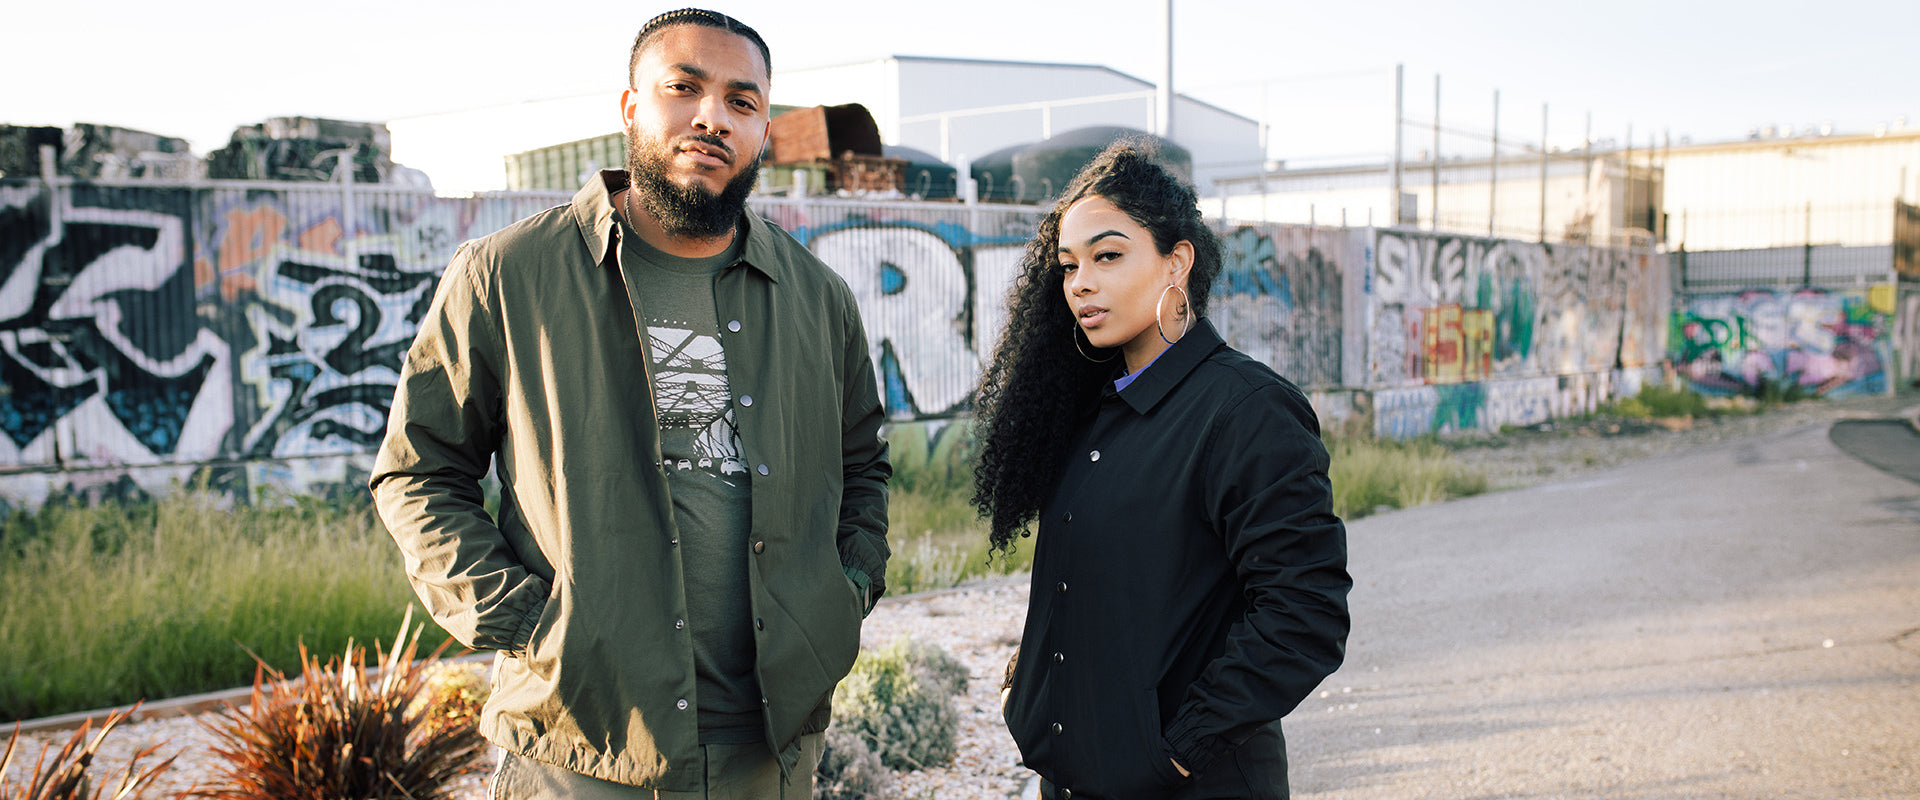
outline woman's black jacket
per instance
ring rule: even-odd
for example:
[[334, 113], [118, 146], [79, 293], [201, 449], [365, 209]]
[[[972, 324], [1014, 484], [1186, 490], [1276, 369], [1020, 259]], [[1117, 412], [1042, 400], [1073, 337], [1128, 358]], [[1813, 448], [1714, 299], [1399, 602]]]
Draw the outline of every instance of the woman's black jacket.
[[1027, 619], [1005, 715], [1026, 765], [1076, 796], [1122, 800], [1168, 796], [1183, 782], [1171, 759], [1199, 776], [1265, 726], [1287, 714], [1342, 662], [1348, 626], [1345, 528], [1332, 511], [1328, 462], [1315, 415], [1302, 392], [1271, 369], [1228, 347], [1203, 319], [1122, 392], [1109, 387], [1079, 425], [1064, 469], [1040, 520]]

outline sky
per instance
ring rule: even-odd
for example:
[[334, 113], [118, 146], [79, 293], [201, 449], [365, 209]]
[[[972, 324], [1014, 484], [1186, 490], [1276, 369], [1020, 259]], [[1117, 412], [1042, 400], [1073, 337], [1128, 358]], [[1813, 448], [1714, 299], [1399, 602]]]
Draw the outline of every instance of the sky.
[[[1173, 71], [1176, 90], [1271, 124], [1268, 157], [1293, 164], [1383, 161], [1392, 148], [1395, 66], [1404, 69], [1405, 156], [1430, 148], [1437, 74], [1442, 125], [1484, 133], [1493, 129], [1496, 92], [1502, 143], [1541, 142], [1544, 103], [1548, 146], [1578, 148], [1591, 124], [1592, 138], [1634, 143], [1736, 140], [1763, 126], [1831, 127], [1838, 133], [1870, 132], [1878, 125], [1920, 125], [1920, 87], [1912, 63], [1920, 12], [1915, 0], [1830, 0], [1825, 3], [1704, 0], [1618, 0], [1605, 4], [1499, 0], [1401, 1], [1174, 0]], [[461, 146], [513, 118], [515, 106], [559, 98], [604, 97], [607, 133], [618, 128], [617, 99], [633, 34], [648, 17], [678, 5], [576, 0], [531, 3], [488, 0], [344, 0], [332, 3], [113, 0], [63, 4], [44, 0], [9, 9], [7, 43], [0, 55], [0, 124], [64, 126], [90, 121], [186, 138], [200, 155], [224, 146], [234, 128], [281, 115], [390, 122], [398, 133], [411, 121], [483, 119], [469, 133], [395, 139], [395, 160], [435, 164], [428, 173], [443, 192], [501, 188], [500, 152]], [[1164, 66], [1163, 0], [915, 2], [715, 0], [710, 5], [759, 29], [773, 52], [774, 72], [904, 55], [1094, 64], [1157, 82]], [[1442, 152], [1488, 146], [1469, 137], [1448, 137]]]

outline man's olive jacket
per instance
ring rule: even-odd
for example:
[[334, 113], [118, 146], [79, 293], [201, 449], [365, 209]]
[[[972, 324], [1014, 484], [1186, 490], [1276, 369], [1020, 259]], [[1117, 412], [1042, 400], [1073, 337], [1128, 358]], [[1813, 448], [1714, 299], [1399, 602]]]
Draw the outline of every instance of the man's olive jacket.
[[[379, 511], [402, 551], [411, 583], [435, 620], [468, 647], [501, 651], [480, 726], [487, 739], [525, 756], [606, 780], [675, 791], [691, 790], [702, 777], [694, 670], [680, 543], [661, 454], [647, 341], [636, 324], [649, 291], [621, 261], [618, 224], [608, 197], [625, 184], [625, 173], [610, 170], [594, 178], [571, 201], [462, 246], [447, 269], [404, 362], [386, 434], [369, 482]], [[715, 275], [714, 292], [734, 413], [751, 487], [749, 590], [767, 739], [787, 773], [798, 760], [797, 736], [825, 728], [831, 692], [856, 659], [861, 619], [884, 590], [889, 462], [879, 430], [883, 415], [862, 322], [847, 284], [786, 233], [748, 211], [741, 259]], [[496, 457], [502, 495], [497, 521], [484, 512], [480, 481]]]

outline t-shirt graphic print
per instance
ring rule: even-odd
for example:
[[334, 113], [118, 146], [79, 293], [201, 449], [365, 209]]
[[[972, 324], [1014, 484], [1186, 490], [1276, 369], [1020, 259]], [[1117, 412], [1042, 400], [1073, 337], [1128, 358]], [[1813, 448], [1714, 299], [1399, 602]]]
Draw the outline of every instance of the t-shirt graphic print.
[[732, 414], [724, 351], [718, 338], [689, 330], [649, 325], [648, 334], [654, 365], [654, 380], [663, 448], [669, 470], [696, 470], [714, 475], [731, 485], [739, 485], [732, 476], [744, 476], [747, 469], [742, 459], [737, 426]]

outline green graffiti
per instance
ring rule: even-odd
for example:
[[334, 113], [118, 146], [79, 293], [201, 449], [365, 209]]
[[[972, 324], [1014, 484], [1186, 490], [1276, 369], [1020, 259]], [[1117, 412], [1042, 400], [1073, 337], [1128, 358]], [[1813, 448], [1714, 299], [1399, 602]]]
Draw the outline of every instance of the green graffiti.
[[1437, 432], [1478, 430], [1478, 417], [1485, 405], [1485, 384], [1481, 382], [1439, 385], [1434, 386], [1438, 396], [1431, 430]]

